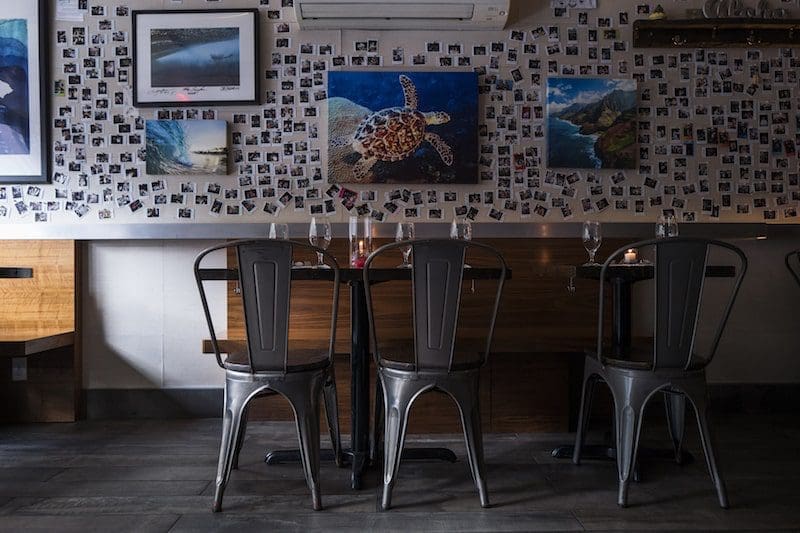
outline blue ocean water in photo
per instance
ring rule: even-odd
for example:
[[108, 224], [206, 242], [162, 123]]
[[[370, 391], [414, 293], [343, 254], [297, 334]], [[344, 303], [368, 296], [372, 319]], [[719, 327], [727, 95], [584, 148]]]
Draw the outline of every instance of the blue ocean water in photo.
[[344, 98], [374, 112], [385, 108], [404, 107], [404, 94], [398, 77], [402, 74], [408, 76], [416, 87], [420, 112], [424, 113], [441, 111], [450, 115], [450, 121], [444, 124], [427, 126], [426, 131], [440, 136], [453, 150], [454, 162], [452, 167], [446, 167], [433, 147], [427, 142], [422, 143], [415, 154], [403, 162], [392, 163], [392, 172], [401, 177], [407, 175], [409, 180], [426, 181], [425, 176], [419, 177], [421, 160], [429, 162], [444, 172], [454, 173], [458, 183], [473, 183], [477, 181], [478, 139], [478, 83], [477, 74], [470, 72], [451, 73], [416, 71], [359, 72], [335, 71], [328, 74], [328, 94], [330, 98]]
[[30, 154], [30, 128], [29, 124], [30, 112], [28, 72], [28, 51], [27, 47], [28, 35], [27, 21], [23, 19], [0, 19], [0, 154]]
[[[235, 36], [226, 40], [206, 41], [200, 40], [191, 44], [181, 46], [160, 56], [154, 52], [151, 67], [151, 83], [153, 87], [222, 86], [236, 86], [240, 84], [240, 43], [237, 29], [231, 29]], [[169, 32], [176, 33], [175, 40], [181, 43], [188, 39], [180, 33], [192, 31], [191, 37], [197, 39], [203, 36], [202, 30], [159, 30], [159, 35]], [[154, 41], [153, 45], [155, 49], [163, 43]]]
[[[192, 141], [189, 129], [193, 126], [206, 129], [213, 129], [218, 121], [201, 121], [198, 125], [187, 122], [164, 120], [147, 120], [146, 125], [146, 167], [148, 175], [221, 174], [227, 173], [227, 153], [207, 153], [213, 149], [224, 147], [226, 133], [223, 122], [222, 137], [217, 146], [206, 143], [202, 146]], [[208, 136], [208, 132], [203, 132], [204, 137]]]
[[557, 168], [601, 168], [601, 161], [595, 154], [594, 146], [597, 139], [597, 135], [583, 135], [579, 133], [580, 127], [569, 122], [554, 117], [550, 117], [548, 121], [548, 165]]

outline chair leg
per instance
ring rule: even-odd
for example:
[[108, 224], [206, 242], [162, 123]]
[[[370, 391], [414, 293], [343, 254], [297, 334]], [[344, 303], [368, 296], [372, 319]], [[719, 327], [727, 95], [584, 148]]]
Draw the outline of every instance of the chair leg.
[[343, 464], [342, 457], [342, 451], [338, 413], [338, 398], [333, 367], [331, 366], [329, 373], [325, 378], [325, 382], [323, 389], [326, 417], [330, 435], [336, 465], [340, 468]]
[[310, 383], [305, 380], [286, 384], [286, 388], [282, 391], [291, 404], [295, 414], [300, 446], [300, 453], [305, 477], [312, 496], [312, 505], [314, 510], [322, 510], [319, 482], [320, 456], [319, 400], [324, 378], [323, 374], [315, 374], [307, 377], [312, 381]]
[[480, 501], [483, 508], [490, 507], [488, 492], [486, 482], [482, 432], [479, 398], [479, 375], [477, 372], [459, 388], [451, 387], [450, 391], [456, 400], [460, 411], [472, 476], [479, 494]]
[[589, 423], [594, 391], [597, 380], [596, 376], [585, 373], [578, 419], [575, 444], [573, 452], [572, 462], [576, 465], [580, 464], [582, 448]]
[[236, 438], [236, 445], [233, 458], [232, 467], [233, 470], [239, 470], [239, 460], [240, 454], [245, 438], [248, 420], [249, 410], [249, 405], [246, 405], [243, 410], [242, 418]]
[[381, 434], [383, 430], [384, 397], [380, 379], [376, 377], [375, 392], [375, 405], [373, 421], [372, 442], [370, 453], [370, 460], [373, 464], [377, 464], [381, 451]]
[[221, 511], [224, 491], [229, 479], [235, 453], [236, 438], [240, 430], [241, 421], [245, 405], [244, 401], [246, 395], [236, 393], [237, 386], [227, 382], [225, 392], [222, 435], [215, 486], [215, 493], [212, 511], [217, 512]]
[[391, 495], [399, 468], [401, 455], [403, 448], [409, 413], [413, 399], [422, 388], [417, 380], [405, 379], [383, 375], [379, 369], [379, 377], [382, 381], [384, 394], [384, 456], [383, 487], [381, 505], [381, 510], [388, 510], [391, 506]]
[[678, 464], [682, 464], [683, 460], [682, 444], [685, 430], [685, 411], [686, 399], [683, 393], [664, 391], [663, 398], [667, 417], [668, 427], [675, 454], [675, 459]]
[[630, 379], [611, 379], [609, 383], [612, 387], [614, 394], [617, 449], [617, 463], [619, 479], [618, 498], [618, 505], [626, 508], [629, 482], [634, 477], [642, 419], [646, 396], [637, 386], [637, 381]]
[[707, 392], [704, 390], [702, 394], [698, 394], [690, 398], [694, 407], [699, 428], [701, 442], [706, 460], [708, 470], [717, 493], [720, 506], [725, 509], [729, 509], [729, 503], [725, 484], [718, 469], [714, 451], [713, 438], [710, 430], [708, 409], [708, 402], [706, 396]]

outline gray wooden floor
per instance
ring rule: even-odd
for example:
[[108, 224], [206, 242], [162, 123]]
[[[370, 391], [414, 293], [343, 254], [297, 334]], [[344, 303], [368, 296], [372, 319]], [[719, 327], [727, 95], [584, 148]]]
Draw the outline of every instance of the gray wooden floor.
[[[251, 423], [239, 470], [233, 473], [221, 514], [210, 513], [221, 421], [215, 420], [86, 422], [75, 424], [0, 426], [0, 531], [268, 531], [542, 531], [565, 530], [800, 530], [800, 416], [715, 418], [723, 473], [727, 478], [732, 510], [719, 509], [700, 454], [693, 465], [680, 466], [667, 462], [642, 464], [643, 480], [631, 487], [629, 509], [616, 507], [616, 472], [612, 463], [588, 462], [576, 468], [568, 461], [551, 459], [548, 451], [557, 443], [571, 440], [571, 435], [487, 435], [485, 440], [492, 509], [482, 510], [474, 491], [462, 443], [455, 435], [435, 440], [453, 448], [461, 460], [456, 464], [403, 462], [394, 497], [395, 509], [385, 513], [376, 512], [377, 472], [373, 470], [368, 489], [356, 493], [348, 488], [348, 471], [326, 463], [322, 466], [324, 512], [313, 512], [299, 465], [267, 466], [261, 461], [265, 448], [295, 446], [294, 426], [284, 423]], [[657, 416], [650, 416], [646, 442], [664, 447], [666, 433]], [[689, 446], [696, 452], [696, 431], [688, 433]], [[417, 437], [409, 445], [424, 444]]]

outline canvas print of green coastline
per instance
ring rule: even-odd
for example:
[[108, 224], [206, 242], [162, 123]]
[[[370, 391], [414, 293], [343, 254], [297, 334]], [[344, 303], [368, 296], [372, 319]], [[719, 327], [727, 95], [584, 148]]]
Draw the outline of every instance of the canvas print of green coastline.
[[148, 175], [227, 175], [228, 169], [227, 122], [218, 120], [146, 120], [146, 170]]
[[635, 80], [595, 78], [549, 78], [547, 86], [548, 134], [548, 166], [555, 168], [634, 169], [636, 164], [636, 121], [637, 87]]

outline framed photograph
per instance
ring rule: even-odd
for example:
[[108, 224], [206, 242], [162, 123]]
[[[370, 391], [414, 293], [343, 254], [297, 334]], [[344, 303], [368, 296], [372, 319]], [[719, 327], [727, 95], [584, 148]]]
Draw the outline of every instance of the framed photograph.
[[333, 71], [328, 74], [328, 126], [329, 148], [328, 161], [329, 181], [340, 183], [405, 183], [476, 184], [478, 179], [478, 76], [475, 72], [385, 71]]
[[133, 12], [134, 105], [139, 107], [203, 105], [258, 105], [258, 76], [259, 64], [258, 45], [259, 9], [226, 10], [150, 10]]
[[46, 96], [48, 61], [46, 0], [7, 3], [0, 12], [0, 183], [47, 183], [49, 179], [48, 100]]
[[547, 97], [548, 167], [555, 168], [636, 169], [637, 152], [636, 140], [637, 128], [637, 105], [638, 99], [637, 84], [635, 80], [602, 78], [549, 78], [547, 82]]

